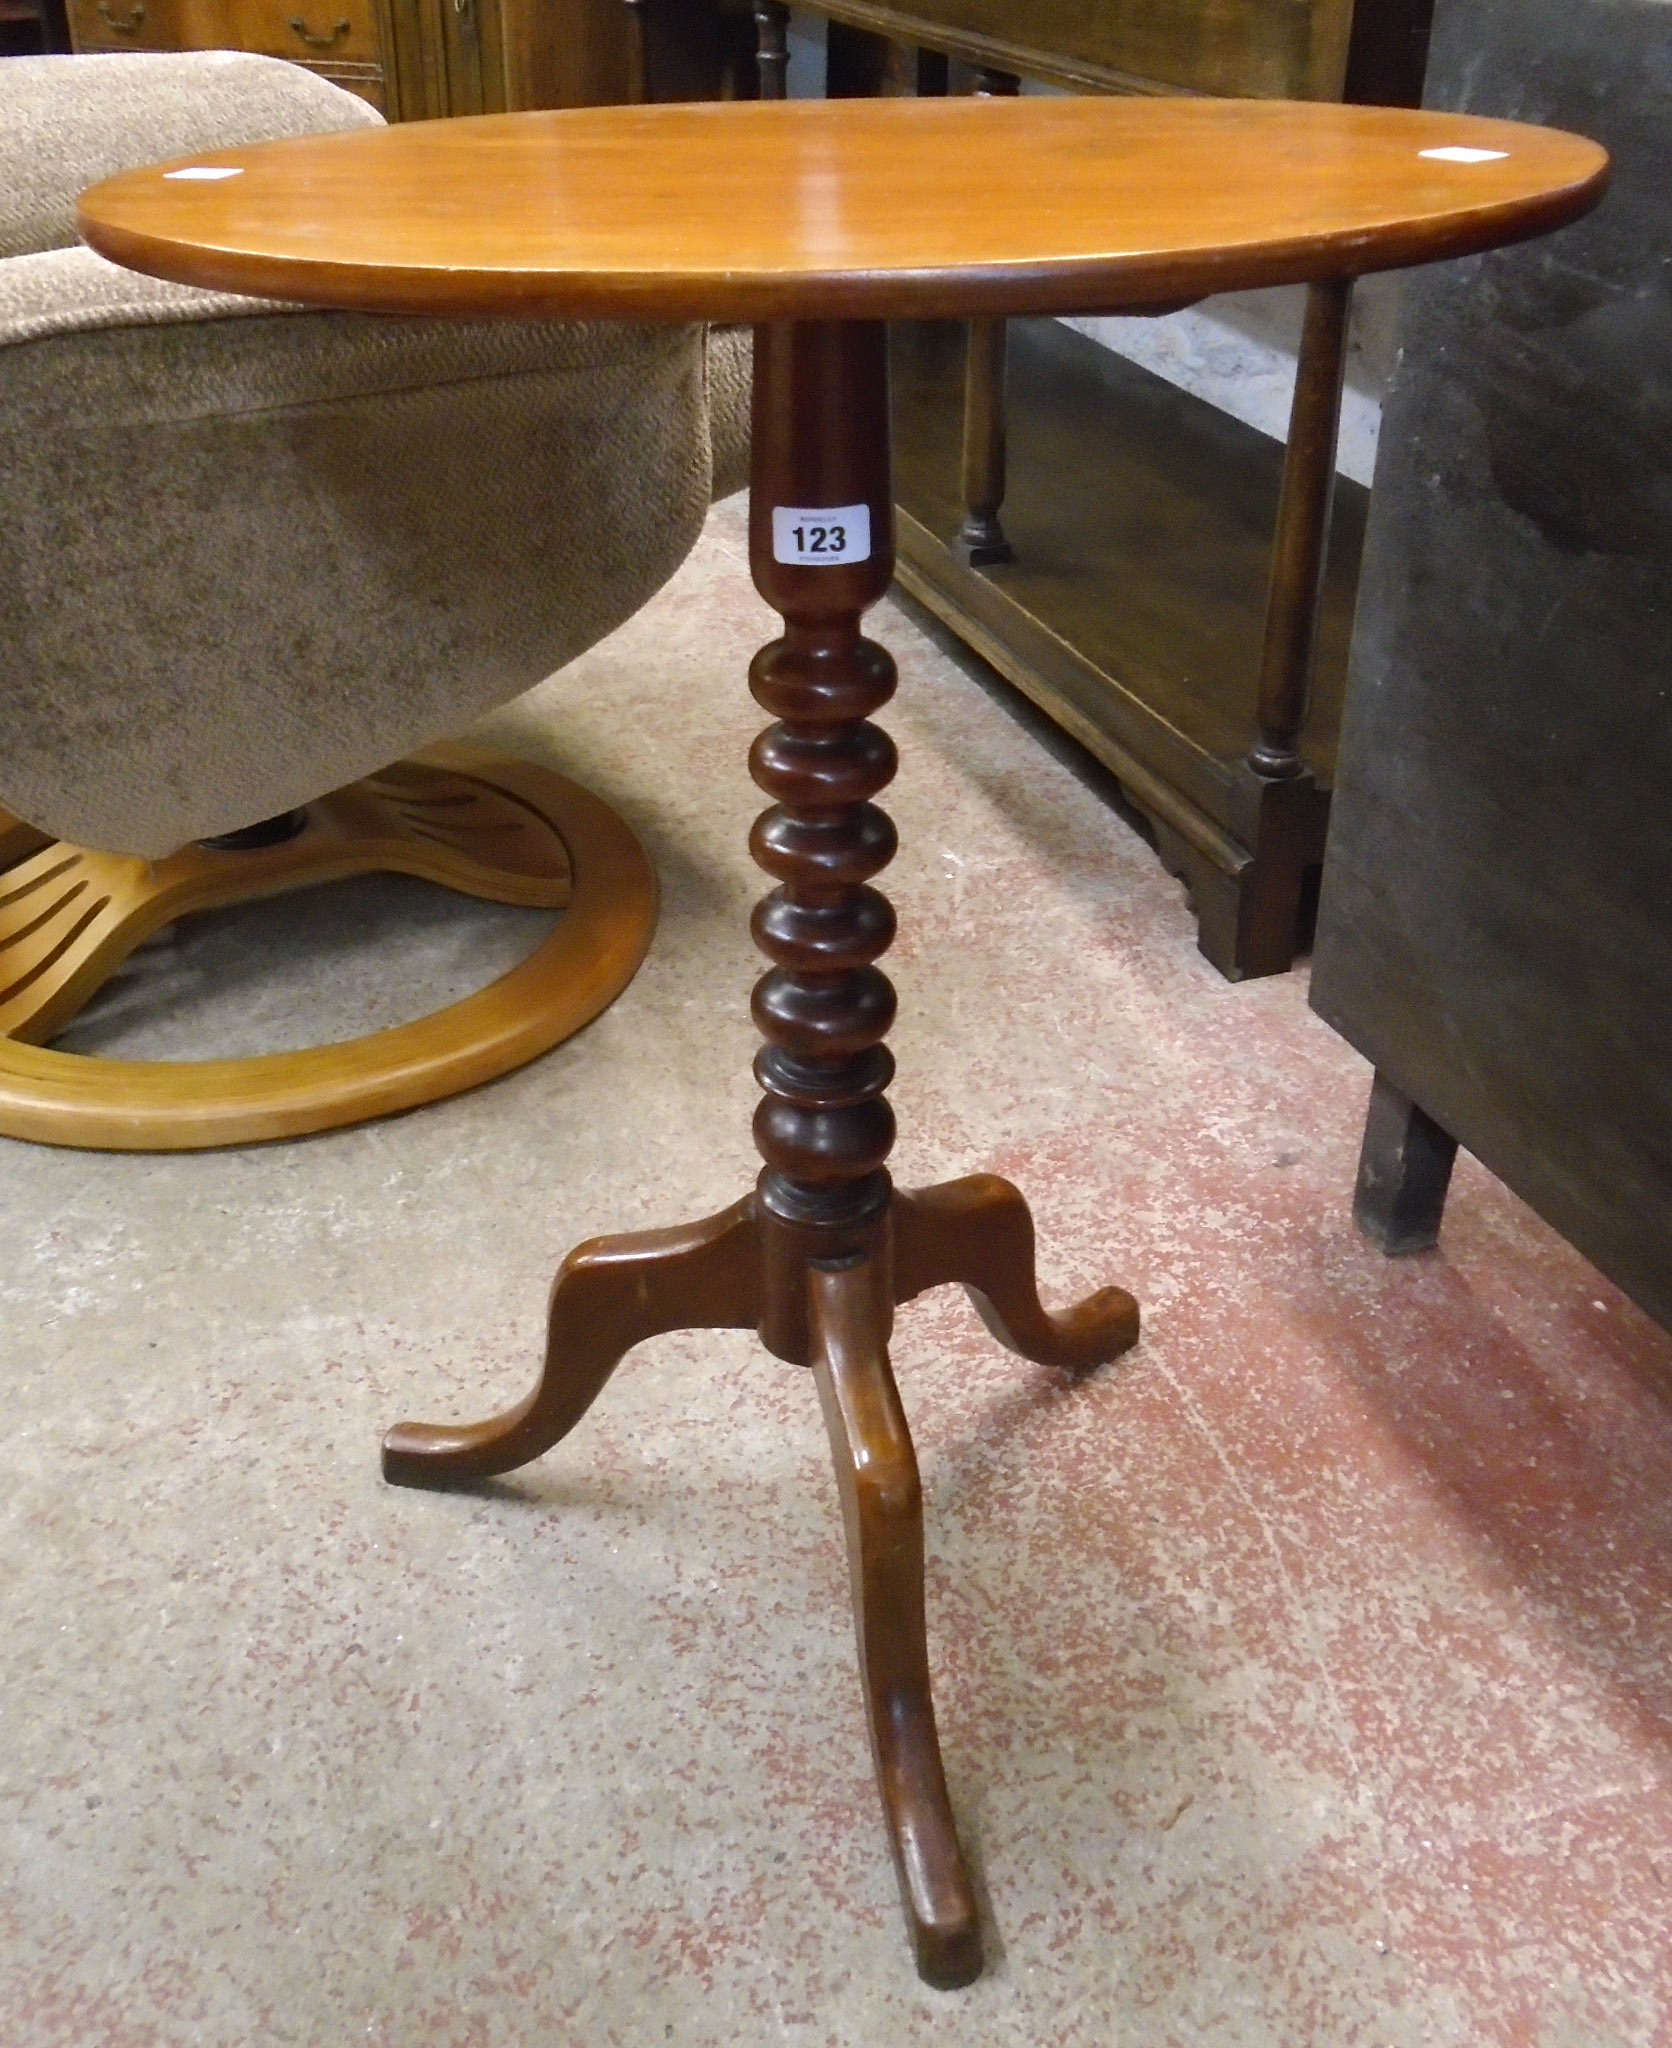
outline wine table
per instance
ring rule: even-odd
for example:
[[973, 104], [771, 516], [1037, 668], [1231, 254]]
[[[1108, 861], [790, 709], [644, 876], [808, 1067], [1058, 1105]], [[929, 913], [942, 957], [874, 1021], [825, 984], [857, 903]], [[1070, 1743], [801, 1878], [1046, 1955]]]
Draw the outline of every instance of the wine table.
[[749, 769], [771, 802], [750, 837], [754, 857], [776, 884], [754, 912], [753, 935], [773, 965], [756, 986], [759, 1180], [755, 1192], [716, 1217], [663, 1232], [593, 1239], [570, 1252], [553, 1285], [545, 1366], [527, 1398], [476, 1425], [402, 1423], [384, 1441], [386, 1478], [419, 1487], [469, 1483], [526, 1463], [574, 1428], [631, 1345], [674, 1328], [753, 1328], [776, 1358], [813, 1370], [839, 1478], [877, 1776], [917, 1965], [930, 1984], [957, 1987], [981, 1971], [981, 1932], [938, 1750], [925, 1649], [921, 1485], [887, 1350], [895, 1305], [959, 1281], [998, 1340], [1031, 1359], [1078, 1373], [1110, 1360], [1137, 1340], [1137, 1303], [1113, 1287], [1057, 1315], [1039, 1304], [1030, 1213], [1015, 1187], [986, 1175], [908, 1194], [889, 1177], [892, 988], [877, 964], [895, 933], [893, 908], [872, 884], [896, 851], [893, 824], [874, 801], [896, 771], [894, 743], [870, 720], [894, 691], [894, 663], [860, 628], [894, 569], [885, 322], [893, 318], [1143, 311], [1264, 284], [1329, 281], [1480, 251], [1562, 226], [1598, 202], [1608, 178], [1605, 152], [1570, 134], [1440, 113], [1281, 102], [1097, 97], [673, 105], [481, 117], [270, 143], [119, 175], [82, 197], [83, 234], [110, 259], [190, 284], [327, 306], [436, 315], [756, 322], [750, 553], [755, 584], [785, 624], [750, 667], [750, 689], [773, 721], [754, 744]]

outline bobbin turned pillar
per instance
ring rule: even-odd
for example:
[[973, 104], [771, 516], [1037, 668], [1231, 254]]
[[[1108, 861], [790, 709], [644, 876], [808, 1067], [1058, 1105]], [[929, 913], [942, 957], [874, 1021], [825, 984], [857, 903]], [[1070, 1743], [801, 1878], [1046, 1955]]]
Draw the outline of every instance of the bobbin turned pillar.
[[894, 1062], [882, 1042], [895, 1018], [895, 991], [876, 963], [895, 936], [893, 908], [870, 883], [896, 852], [894, 825], [872, 800], [896, 773], [894, 743], [868, 719], [894, 693], [895, 667], [887, 651], [860, 634], [861, 614], [889, 588], [893, 561], [885, 327], [880, 323], [763, 324], [755, 337], [751, 562], [756, 587], [785, 620], [785, 633], [757, 654], [750, 671], [751, 692], [776, 721], [757, 739], [749, 760], [754, 780], [774, 801], [750, 836], [754, 858], [778, 883], [755, 910], [752, 933], [774, 965], [755, 987], [752, 1013], [766, 1041], [754, 1067], [764, 1092], [753, 1127], [765, 1165], [757, 1188], [764, 1261], [761, 1336], [771, 1352], [795, 1363], [810, 1364], [807, 1265], [883, 1249], [892, 1186], [885, 1166], [895, 1127], [885, 1096]]

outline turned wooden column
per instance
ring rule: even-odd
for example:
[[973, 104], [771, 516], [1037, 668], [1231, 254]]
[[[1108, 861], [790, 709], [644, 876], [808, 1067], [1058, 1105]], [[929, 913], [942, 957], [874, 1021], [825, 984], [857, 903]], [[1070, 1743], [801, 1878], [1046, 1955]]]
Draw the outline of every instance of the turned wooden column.
[[753, 13], [757, 36], [757, 64], [759, 97], [764, 100], [781, 100], [787, 97], [787, 78], [788, 56], [787, 33], [790, 9], [782, 0], [754, 0]]
[[[1007, 322], [1001, 318], [981, 318], [968, 322], [962, 450], [962, 492], [966, 513], [954, 542], [954, 551], [973, 567], [1011, 560], [1014, 553], [999, 520], [1006, 489], [1006, 401]], [[1016, 75], [984, 66], [975, 71], [974, 92], [977, 97], [1014, 97], [1020, 89]]]
[[1315, 282], [1308, 289], [1271, 566], [1258, 702], [1259, 738], [1248, 756], [1249, 766], [1261, 777], [1286, 780], [1303, 772], [1299, 744], [1309, 709], [1317, 622], [1334, 495], [1337, 445], [1353, 280]]
[[880, 322], [762, 324], [755, 335], [751, 564], [757, 590], [785, 619], [785, 633], [758, 653], [749, 671], [752, 694], [775, 719], [751, 749], [750, 773], [774, 803], [757, 821], [750, 842], [755, 859], [778, 884], [756, 908], [751, 930], [773, 965], [755, 988], [751, 1011], [766, 1041], [754, 1069], [764, 1091], [753, 1129], [765, 1166], [757, 1191], [763, 1228], [786, 1256], [769, 1259], [761, 1336], [778, 1356], [808, 1363], [806, 1259], [844, 1257], [876, 1244], [889, 1203], [894, 1118], [884, 1095], [894, 1067], [883, 1040], [895, 1017], [895, 991], [876, 963], [895, 936], [893, 907], [869, 882], [895, 855], [894, 825], [873, 801], [897, 770], [894, 742], [868, 718], [893, 695], [896, 667], [885, 649], [861, 635], [860, 617], [890, 586], [894, 562], [887, 393], [886, 327]]

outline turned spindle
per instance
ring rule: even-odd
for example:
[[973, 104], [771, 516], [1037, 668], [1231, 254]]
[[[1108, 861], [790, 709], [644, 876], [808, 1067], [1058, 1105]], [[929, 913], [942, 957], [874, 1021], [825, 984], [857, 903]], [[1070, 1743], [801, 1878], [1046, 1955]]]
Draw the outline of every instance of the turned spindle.
[[[979, 318], [968, 322], [964, 396], [961, 478], [965, 512], [953, 549], [970, 566], [981, 567], [1011, 560], [1014, 552], [999, 518], [1007, 487], [1006, 371], [1008, 328], [1003, 318]], [[1020, 89], [1016, 75], [987, 67], [977, 67], [972, 87], [976, 97], [1014, 97]]]
[[1279, 781], [1302, 774], [1300, 743], [1309, 710], [1317, 626], [1333, 505], [1338, 434], [1347, 348], [1352, 280], [1327, 280], [1308, 287], [1271, 564], [1258, 700], [1259, 738], [1248, 756], [1249, 766], [1260, 776]]
[[626, 10], [628, 71], [627, 99], [630, 104], [644, 104], [650, 100], [648, 16], [648, 0], [621, 0]]
[[753, 13], [757, 38], [756, 58], [759, 96], [762, 100], [781, 100], [787, 97], [788, 42], [789, 7], [780, 0], [754, 0]]

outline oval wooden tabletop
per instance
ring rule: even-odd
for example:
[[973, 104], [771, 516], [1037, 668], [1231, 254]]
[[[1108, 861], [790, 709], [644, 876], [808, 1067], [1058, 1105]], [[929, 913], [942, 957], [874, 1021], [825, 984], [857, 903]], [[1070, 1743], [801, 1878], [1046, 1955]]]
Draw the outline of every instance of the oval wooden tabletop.
[[81, 232], [103, 254], [139, 270], [206, 287], [370, 310], [543, 316], [747, 319], [1092, 311], [1192, 300], [1210, 292], [1379, 270], [1477, 251], [1553, 228], [1589, 210], [1607, 182], [1607, 154], [1592, 142], [1557, 131], [1441, 113], [1263, 100], [1081, 98], [895, 99], [678, 105], [483, 116], [278, 141], [121, 174], [81, 198]]

